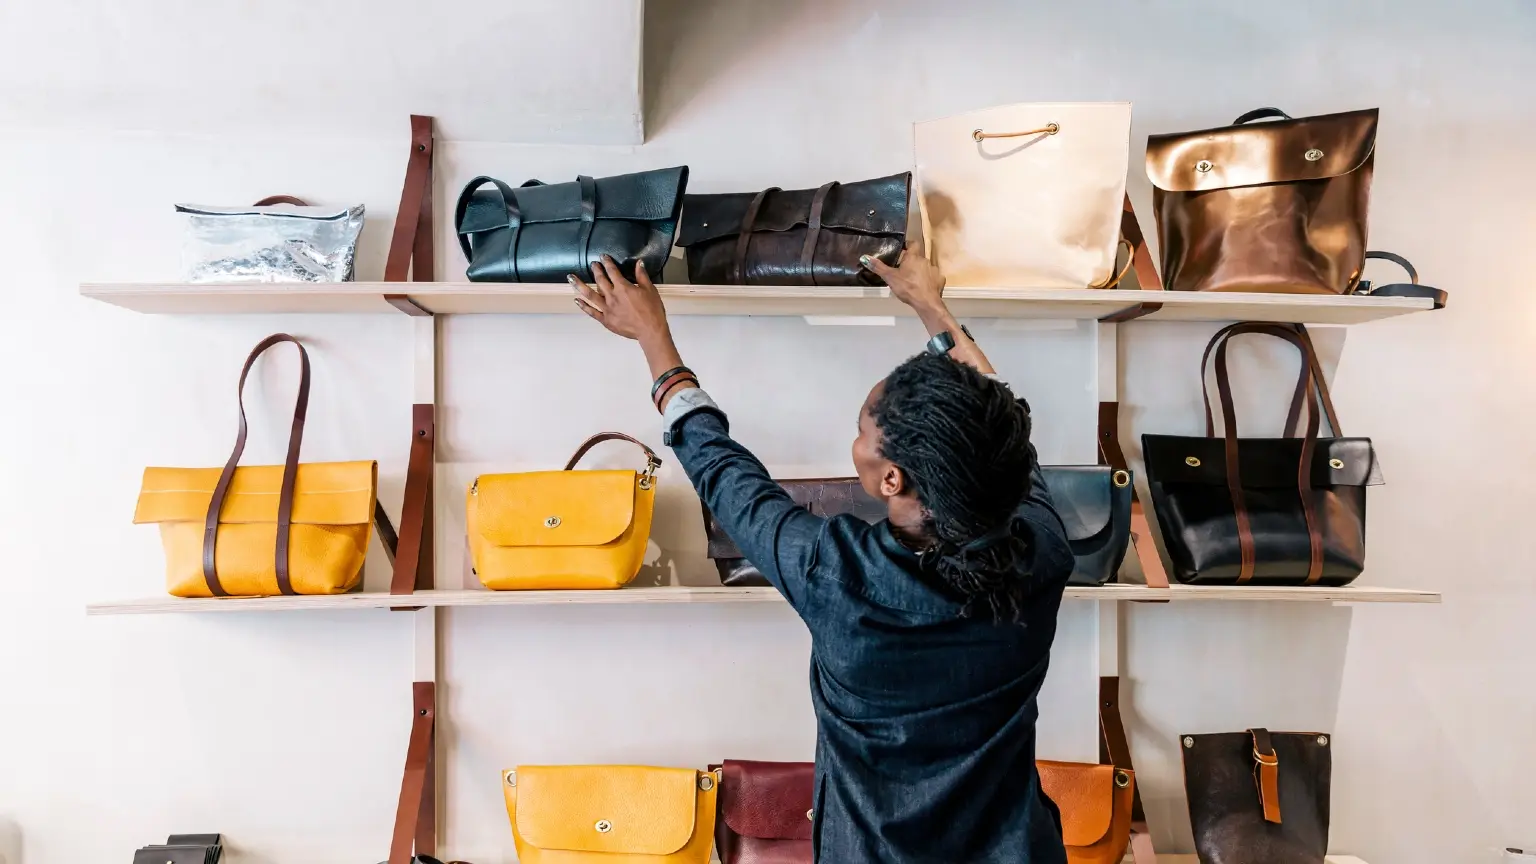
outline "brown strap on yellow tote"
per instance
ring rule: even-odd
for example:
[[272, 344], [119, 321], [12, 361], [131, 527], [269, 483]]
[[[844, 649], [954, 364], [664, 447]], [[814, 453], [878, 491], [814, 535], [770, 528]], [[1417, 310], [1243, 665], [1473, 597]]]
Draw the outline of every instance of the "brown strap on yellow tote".
[[288, 566], [289, 543], [296, 474], [310, 387], [310, 368], [307, 353], [301, 343], [292, 336], [280, 333], [268, 337], [260, 342], [248, 356], [240, 374], [238, 387], [239, 427], [234, 449], [222, 471], [212, 495], [206, 517], [203, 550], [203, 575], [211, 594], [220, 597], [229, 596], [219, 581], [216, 570], [216, 547], [220, 513], [247, 440], [248, 426], [243, 404], [243, 388], [249, 372], [257, 358], [269, 348], [285, 341], [297, 347], [301, 363], [301, 378], [292, 421], [279, 494], [275, 557], [275, 569], [278, 588], [282, 594], [291, 595], [295, 593], [291, 585]]
[[[1099, 695], [1100, 743], [1099, 761], [1134, 774], [1134, 768], [1119, 708], [1119, 678], [1114, 676], [1100, 677]], [[1130, 846], [1135, 864], [1156, 864], [1156, 857], [1141, 800], [1139, 784], [1133, 784]]]

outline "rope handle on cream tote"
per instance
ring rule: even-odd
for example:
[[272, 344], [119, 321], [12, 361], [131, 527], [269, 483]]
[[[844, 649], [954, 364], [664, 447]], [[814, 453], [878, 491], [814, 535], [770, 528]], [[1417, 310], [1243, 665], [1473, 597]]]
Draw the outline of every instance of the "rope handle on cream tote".
[[284, 465], [278, 502], [275, 556], [275, 572], [279, 591], [286, 596], [295, 594], [291, 584], [288, 566], [290, 532], [297, 467], [310, 390], [310, 367], [307, 353], [300, 341], [291, 335], [279, 333], [262, 340], [251, 352], [244, 363], [238, 383], [239, 428], [233, 451], [222, 471], [211, 498], [206, 518], [203, 548], [203, 575], [210, 592], [217, 597], [229, 596], [219, 581], [216, 570], [216, 551], [219, 516], [247, 440], [248, 426], [243, 403], [243, 389], [249, 372], [257, 358], [272, 346], [285, 342], [294, 344], [298, 349], [301, 366], [301, 374]]

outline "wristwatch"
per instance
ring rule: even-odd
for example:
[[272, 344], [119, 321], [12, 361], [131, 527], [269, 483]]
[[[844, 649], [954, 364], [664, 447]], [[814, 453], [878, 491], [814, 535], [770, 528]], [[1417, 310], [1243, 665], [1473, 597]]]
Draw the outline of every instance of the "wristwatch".
[[[929, 353], [937, 355], [946, 355], [956, 347], [956, 340], [950, 331], [942, 331], [934, 335], [927, 343], [926, 349]], [[964, 335], [974, 342], [974, 338], [966, 326], [962, 324], [960, 328]]]

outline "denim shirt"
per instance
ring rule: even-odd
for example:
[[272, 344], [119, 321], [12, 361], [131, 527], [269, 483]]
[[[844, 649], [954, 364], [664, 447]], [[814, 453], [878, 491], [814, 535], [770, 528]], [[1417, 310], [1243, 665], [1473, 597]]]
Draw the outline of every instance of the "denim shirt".
[[1073, 561], [1063, 528], [1037, 468], [1016, 524], [1032, 540], [1031, 592], [1020, 623], [995, 623], [985, 614], [962, 618], [963, 604], [925, 576], [917, 555], [896, 540], [887, 521], [872, 526], [846, 514], [825, 520], [796, 505], [752, 454], [730, 437], [725, 416], [702, 390], [688, 390], [667, 405], [667, 439], [701, 498], [734, 542], [797, 611], [812, 635], [810, 687], [818, 723], [814, 828], [815, 860], [829, 864], [892, 862], [903, 864], [1066, 864], [1059, 813], [1042, 791], [1034, 762], [1038, 694], [1046, 673], [1060, 602]]

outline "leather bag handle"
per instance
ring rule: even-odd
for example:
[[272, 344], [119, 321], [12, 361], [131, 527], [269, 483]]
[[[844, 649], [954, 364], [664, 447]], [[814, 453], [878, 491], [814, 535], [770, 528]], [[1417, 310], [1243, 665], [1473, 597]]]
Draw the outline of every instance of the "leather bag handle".
[[1238, 116], [1230, 125], [1241, 125], [1258, 119], [1274, 119], [1291, 120], [1295, 118], [1277, 107], [1263, 107], [1248, 111]]
[[595, 446], [608, 441], [621, 440], [631, 443], [643, 450], [647, 459], [647, 468], [645, 473], [652, 475], [662, 462], [653, 449], [639, 440], [627, 434], [616, 432], [603, 432], [592, 436], [585, 440], [568, 461], [563, 470], [569, 471], [574, 469], [581, 459]]
[[[1320, 362], [1309, 334], [1302, 325], [1294, 325], [1294, 330], [1303, 337], [1302, 351], [1305, 364], [1311, 367], [1313, 381], [1317, 382], [1321, 403], [1334, 437], [1343, 435]], [[1263, 327], [1265, 332], [1273, 332], [1268, 328], [1289, 329], [1283, 325], [1240, 322], [1222, 329], [1213, 337], [1206, 349], [1201, 361], [1202, 383], [1207, 372], [1210, 358], [1219, 341], [1241, 332], [1261, 332], [1256, 330], [1243, 329], [1249, 327]], [[1292, 398], [1285, 425], [1286, 437], [1299, 437], [1301, 413], [1307, 398], [1308, 380], [1303, 376], [1299, 376]], [[1202, 392], [1206, 421], [1206, 437], [1215, 437], [1214, 422], [1208, 388], [1202, 386]]]
[[280, 592], [285, 595], [294, 595], [288, 567], [290, 533], [296, 474], [310, 389], [310, 365], [305, 347], [294, 336], [278, 333], [263, 339], [249, 354], [240, 373], [238, 388], [239, 428], [233, 451], [222, 471], [212, 495], [206, 517], [203, 550], [203, 575], [211, 594], [220, 597], [230, 596], [219, 581], [216, 570], [216, 546], [220, 513], [247, 440], [248, 425], [243, 403], [243, 390], [248, 374], [257, 358], [268, 349], [282, 342], [293, 343], [298, 349], [301, 366], [301, 377], [293, 415], [279, 494], [275, 556], [276, 579]]
[[[513, 281], [519, 281], [517, 266], [517, 249], [522, 223], [521, 213], [514, 192], [510, 186], [495, 178], [482, 175], [471, 180], [461, 192], [455, 207], [455, 226], [461, 226], [469, 204], [474, 194], [483, 186], [490, 184], [496, 189], [508, 218], [512, 234], [509, 241], [507, 256]], [[473, 259], [468, 233], [458, 230], [458, 240], [467, 261]]]
[[1434, 309], [1443, 309], [1446, 305], [1449, 296], [1444, 290], [1420, 284], [1416, 268], [1404, 257], [1394, 253], [1382, 251], [1366, 251], [1364, 258], [1386, 260], [1401, 266], [1410, 277], [1410, 283], [1394, 283], [1373, 287], [1371, 282], [1363, 280], [1357, 283], [1354, 293], [1367, 296], [1427, 298], [1432, 300]]
[[306, 201], [297, 197], [288, 195], [273, 195], [260, 199], [251, 206], [269, 206], [283, 204], [288, 204], [296, 206], [310, 206]]
[[757, 193], [750, 203], [744, 215], [740, 228], [734, 255], [732, 273], [733, 279], [732, 284], [745, 286], [746, 258], [751, 238], [751, 233], [765, 199], [769, 193], [780, 191], [780, 187], [770, 187]]
[[[1307, 422], [1297, 469], [1298, 492], [1309, 537], [1309, 557], [1308, 574], [1303, 584], [1316, 584], [1322, 576], [1323, 542], [1311, 490], [1312, 463], [1321, 420], [1316, 394], [1327, 394], [1327, 384], [1316, 375], [1315, 353], [1305, 329], [1268, 323], [1244, 322], [1223, 328], [1212, 340], [1215, 350], [1214, 360], [1219, 399], [1222, 407], [1226, 477], [1237, 526], [1240, 554], [1239, 585], [1253, 578], [1256, 562], [1256, 548], [1241, 482], [1237, 425], [1226, 356], [1227, 347], [1233, 336], [1251, 333], [1270, 335], [1291, 342], [1303, 356], [1297, 390], [1306, 394]], [[1330, 423], [1334, 419], [1329, 405]]]

